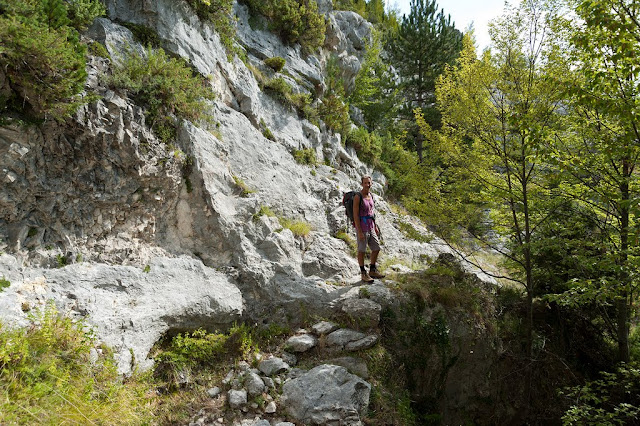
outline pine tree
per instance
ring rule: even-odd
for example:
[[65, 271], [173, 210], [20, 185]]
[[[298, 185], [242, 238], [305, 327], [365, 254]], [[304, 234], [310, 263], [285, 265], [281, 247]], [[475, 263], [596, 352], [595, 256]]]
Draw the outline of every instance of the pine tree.
[[[412, 121], [414, 108], [420, 108], [427, 123], [435, 130], [441, 127], [439, 111], [435, 108], [435, 83], [437, 78], [443, 71], [447, 64], [453, 64], [462, 48], [462, 33], [456, 29], [449, 15], [445, 16], [443, 9], [438, 10], [436, 0], [411, 0], [411, 12], [404, 16], [396, 36], [390, 43], [389, 50], [400, 77], [400, 88], [405, 100], [401, 113], [404, 118]], [[415, 148], [420, 158], [422, 156], [422, 143], [418, 137]]]

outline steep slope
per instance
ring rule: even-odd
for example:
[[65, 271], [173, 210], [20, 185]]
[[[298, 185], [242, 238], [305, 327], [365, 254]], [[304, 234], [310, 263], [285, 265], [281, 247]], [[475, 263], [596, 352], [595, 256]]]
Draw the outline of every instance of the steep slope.
[[[0, 296], [0, 315], [4, 321], [23, 323], [28, 311], [52, 299], [65, 312], [85, 318], [97, 329], [98, 337], [114, 347], [121, 372], [128, 373], [135, 362], [146, 368], [149, 349], [164, 333], [197, 327], [224, 327], [241, 317], [262, 322], [288, 319], [293, 323], [300, 320], [300, 312], [323, 314], [333, 311], [333, 301], [345, 294], [357, 278], [357, 266], [346, 243], [334, 236], [346, 222], [340, 202], [343, 191], [358, 188], [360, 175], [373, 174], [379, 224], [385, 236], [384, 257], [410, 263], [449, 250], [435, 238], [428, 244], [406, 238], [394, 224], [401, 220], [411, 221], [423, 234], [429, 232], [411, 218], [400, 218], [384, 199], [385, 178], [360, 161], [353, 150], [342, 147], [340, 136], [299, 117], [293, 109], [262, 90], [248, 65], [265, 70], [263, 59], [277, 55], [287, 59], [283, 76], [297, 92], [322, 91], [327, 59], [336, 54], [345, 77], [352, 80], [359, 68], [370, 26], [355, 13], [330, 11], [330, 1], [321, 4], [329, 23], [327, 45], [318, 55], [302, 55], [299, 46], [285, 46], [274, 34], [250, 28], [246, 6], [235, 4], [239, 36], [246, 49], [247, 60], [229, 59], [213, 27], [200, 21], [185, 2], [173, 0], [145, 1], [107, 0], [108, 19], [98, 18], [86, 35], [105, 46], [115, 62], [131, 49], [143, 50], [130, 31], [115, 22], [130, 22], [154, 29], [166, 51], [186, 59], [200, 74], [207, 76], [217, 97], [211, 106], [217, 125], [213, 131], [182, 121], [174, 144], [164, 144], [150, 131], [142, 109], [123, 93], [116, 93], [106, 86], [104, 74], [110, 72], [110, 61], [90, 56], [86, 92], [99, 94], [100, 99], [81, 108], [72, 122], [28, 127], [10, 125], [0, 128], [0, 149], [2, 153], [0, 201], [0, 274], [12, 283]], [[281, 218], [304, 221], [312, 227], [308, 235], [297, 236], [275, 217], [264, 213], [266, 207]], [[321, 164], [312, 168], [294, 160], [295, 150], [312, 149]], [[264, 127], [271, 131], [274, 142], [263, 135]]]

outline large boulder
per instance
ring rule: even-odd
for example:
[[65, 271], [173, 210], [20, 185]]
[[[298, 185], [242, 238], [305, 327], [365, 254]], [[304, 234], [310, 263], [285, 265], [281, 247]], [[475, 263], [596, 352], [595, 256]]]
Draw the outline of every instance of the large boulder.
[[287, 413], [295, 420], [304, 424], [327, 425], [361, 425], [361, 417], [366, 411], [369, 401], [371, 385], [357, 376], [348, 372], [346, 368], [334, 365], [322, 364], [296, 378], [284, 383], [281, 403]]
[[5, 255], [0, 256], [0, 275], [10, 281], [11, 285], [3, 291], [0, 300], [0, 320], [16, 325], [27, 325], [26, 311], [41, 308], [50, 300], [54, 300], [59, 312], [86, 319], [87, 324], [95, 330], [96, 337], [114, 350], [118, 369], [121, 373], [129, 373], [134, 366], [134, 360], [143, 370], [153, 363], [147, 357], [153, 345], [166, 333], [173, 330], [220, 327], [227, 327], [242, 314], [243, 306], [240, 291], [222, 274], [205, 266], [198, 260], [187, 258], [154, 258], [145, 269], [128, 266], [118, 266], [83, 262], [57, 269], [22, 268], [13, 256]]

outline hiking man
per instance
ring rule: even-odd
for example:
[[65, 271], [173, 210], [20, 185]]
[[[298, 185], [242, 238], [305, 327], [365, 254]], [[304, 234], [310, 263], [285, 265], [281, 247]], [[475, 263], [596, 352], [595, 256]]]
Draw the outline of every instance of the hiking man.
[[[353, 214], [357, 235], [357, 256], [361, 274], [362, 281], [367, 283], [374, 282], [373, 278], [382, 278], [385, 276], [377, 271], [376, 262], [380, 250], [379, 239], [379, 228], [375, 222], [374, 211], [374, 201], [370, 189], [372, 185], [372, 180], [370, 176], [363, 176], [361, 179], [362, 190], [354, 196], [353, 209]], [[367, 272], [364, 265], [365, 252], [367, 244], [371, 250], [369, 274]]]

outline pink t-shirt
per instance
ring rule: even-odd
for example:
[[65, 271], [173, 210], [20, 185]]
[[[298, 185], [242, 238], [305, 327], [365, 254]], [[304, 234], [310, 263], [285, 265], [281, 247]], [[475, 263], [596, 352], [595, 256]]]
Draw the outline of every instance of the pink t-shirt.
[[372, 217], [374, 214], [374, 202], [371, 195], [367, 198], [363, 198], [363, 202], [360, 206], [360, 212], [359, 210], [361, 228], [362, 232], [368, 232], [375, 229], [375, 224]]

